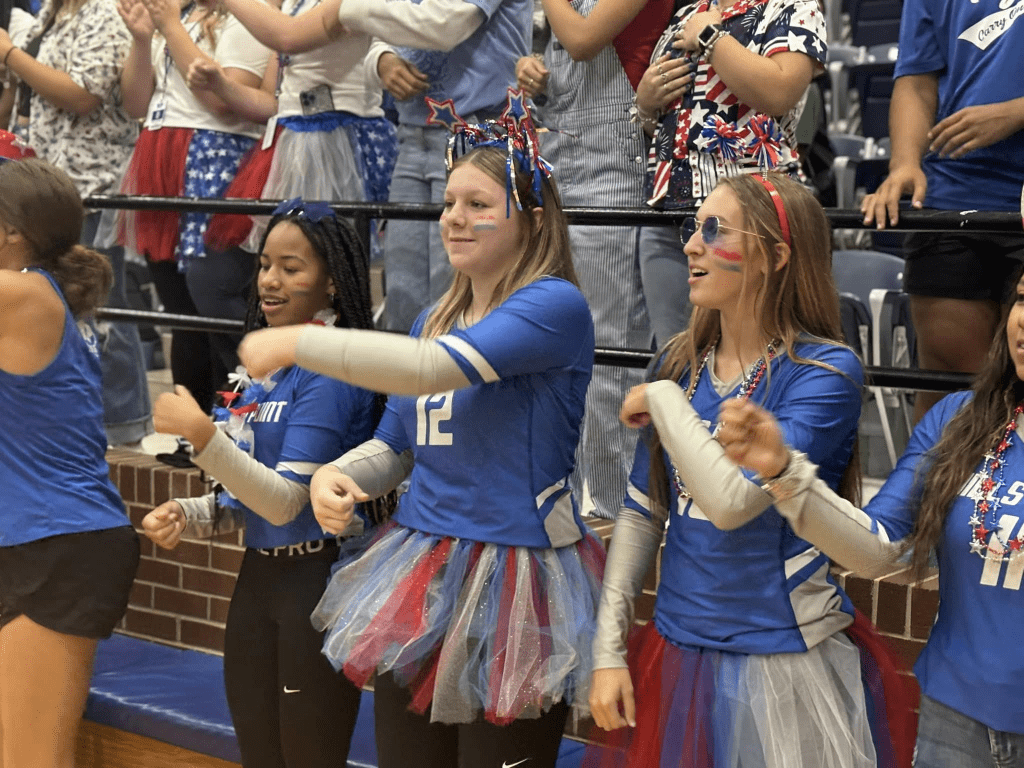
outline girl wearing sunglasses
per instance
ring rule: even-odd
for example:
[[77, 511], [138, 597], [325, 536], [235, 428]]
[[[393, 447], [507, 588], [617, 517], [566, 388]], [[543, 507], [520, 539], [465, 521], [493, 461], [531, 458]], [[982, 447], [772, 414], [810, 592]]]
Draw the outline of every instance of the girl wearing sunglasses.
[[[896, 673], [871, 628], [832, 579], [828, 557], [799, 537], [774, 508], [769, 491], [753, 473], [743, 473], [723, 455], [716, 422], [723, 402], [740, 397], [773, 412], [790, 444], [811, 456], [825, 482], [848, 498], [858, 497], [859, 475], [855, 449], [863, 370], [854, 353], [840, 342], [839, 303], [831, 275], [830, 227], [821, 207], [801, 185], [780, 174], [739, 176], [722, 180], [683, 229], [693, 313], [688, 330], [673, 337], [655, 364], [653, 381], [631, 390], [622, 407], [621, 420], [646, 432], [638, 446], [628, 492], [612, 535], [599, 612], [590, 703], [596, 724], [611, 731], [617, 748], [605, 751], [595, 764], [606, 766], [714, 766], [718, 768], [871, 768], [900, 765], [896, 758], [910, 755], [883, 718], [910, 711], [898, 701], [902, 686], [885, 685]], [[633, 603], [659, 547], [668, 521], [654, 619], [626, 641], [633, 619]]]

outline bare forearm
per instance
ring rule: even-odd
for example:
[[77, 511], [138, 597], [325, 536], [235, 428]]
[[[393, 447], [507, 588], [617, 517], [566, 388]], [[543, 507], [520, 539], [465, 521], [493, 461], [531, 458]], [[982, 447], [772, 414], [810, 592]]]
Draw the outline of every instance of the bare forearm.
[[[220, 82], [216, 91], [216, 97], [225, 105], [225, 109], [239, 117], [258, 124], [266, 123], [277, 111], [277, 100], [273, 94], [262, 88], [256, 88], [240, 83], [233, 79], [225, 77]], [[193, 91], [198, 96], [202, 91]]]
[[252, 34], [260, 42], [272, 50], [287, 54], [307, 52], [326, 45], [344, 34], [344, 30], [337, 18], [337, 11], [341, 0], [328, 0], [295, 17], [290, 16], [257, 0], [225, 0], [225, 5]]
[[748, 105], [758, 112], [772, 116], [781, 116], [796, 106], [811, 80], [814, 68], [813, 60], [804, 54], [792, 52], [786, 52], [770, 57], [764, 57], [748, 49], [733, 37], [725, 36], [714, 46], [710, 60], [716, 73], [741, 102]]
[[604, 0], [596, 6], [589, 16], [583, 17], [565, 0], [543, 0], [545, 14], [558, 41], [575, 61], [590, 61], [622, 31], [645, 4], [636, 0]]
[[121, 78], [122, 106], [132, 118], [141, 119], [145, 117], [154, 91], [155, 83], [149, 41], [135, 39], [125, 63]]
[[16, 49], [7, 54], [7, 67], [40, 96], [61, 109], [84, 117], [101, 105], [101, 99], [80, 86], [66, 73], [44, 65], [20, 49]]
[[929, 145], [928, 133], [934, 124], [937, 108], [938, 92], [937, 79], [933, 74], [903, 76], [895, 80], [890, 108], [890, 126], [891, 148], [890, 170], [905, 166], [918, 167]]

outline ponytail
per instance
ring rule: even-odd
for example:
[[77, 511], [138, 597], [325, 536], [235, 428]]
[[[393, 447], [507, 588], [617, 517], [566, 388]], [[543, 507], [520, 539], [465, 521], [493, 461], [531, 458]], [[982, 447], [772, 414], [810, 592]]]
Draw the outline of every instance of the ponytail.
[[57, 257], [51, 268], [51, 272], [60, 286], [65, 300], [76, 318], [91, 314], [105, 303], [113, 283], [113, 271], [108, 259], [96, 251], [76, 243], [70, 250]]

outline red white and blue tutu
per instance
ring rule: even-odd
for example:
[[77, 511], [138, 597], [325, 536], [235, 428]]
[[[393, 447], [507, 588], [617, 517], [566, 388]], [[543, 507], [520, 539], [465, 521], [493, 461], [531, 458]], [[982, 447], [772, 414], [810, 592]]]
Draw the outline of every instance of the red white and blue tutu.
[[[255, 142], [254, 138], [214, 130], [167, 127], [156, 131], [142, 130], [121, 185], [120, 194], [180, 197], [222, 197]], [[193, 212], [180, 214], [173, 211], [122, 211], [115, 214], [114, 237], [102, 237], [105, 243], [117, 242], [128, 246], [138, 253], [147, 253], [150, 260], [160, 262], [177, 259], [183, 271], [187, 268], [188, 259], [205, 257], [204, 237], [210, 218], [209, 214]]]
[[325, 632], [324, 652], [333, 665], [357, 685], [365, 685], [374, 673], [393, 672], [396, 681], [411, 690], [413, 711], [424, 713], [429, 705], [432, 722], [470, 723], [482, 715], [491, 723], [503, 725], [521, 718], [535, 718], [560, 701], [585, 705], [592, 669], [591, 648], [604, 564], [604, 549], [592, 533], [573, 545], [556, 549], [513, 547], [426, 534], [393, 523], [378, 533], [366, 550], [338, 563], [325, 593], [312, 616], [314, 626]]
[[[387, 202], [391, 176], [397, 157], [397, 135], [394, 125], [384, 118], [366, 118], [343, 112], [326, 112], [317, 114], [288, 116], [278, 121], [274, 141], [267, 149], [260, 149], [252, 154], [225, 193], [225, 197], [249, 199], [290, 199], [297, 196], [309, 200], [335, 202]], [[222, 250], [238, 246], [255, 253], [270, 218], [220, 214], [214, 217], [206, 241], [211, 247]]]
[[630, 634], [629, 663], [636, 696], [636, 729], [623, 728], [608, 734], [595, 728], [595, 740], [604, 745], [589, 747], [583, 766], [591, 768], [910, 768], [914, 736], [913, 702], [891, 654], [868, 621], [858, 614], [853, 626], [822, 641], [807, 652], [752, 655], [679, 647], [666, 640], [651, 622]]

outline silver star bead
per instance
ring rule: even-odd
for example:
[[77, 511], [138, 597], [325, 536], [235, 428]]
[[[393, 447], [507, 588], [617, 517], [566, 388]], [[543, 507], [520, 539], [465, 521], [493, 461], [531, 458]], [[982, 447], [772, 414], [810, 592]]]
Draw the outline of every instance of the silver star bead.
[[974, 553], [981, 554], [985, 550], [985, 546], [982, 542], [977, 540], [973, 540], [970, 544], [971, 552]]
[[976, 527], [980, 525], [982, 521], [975, 513], [970, 519], [969, 523], [972, 527]]

